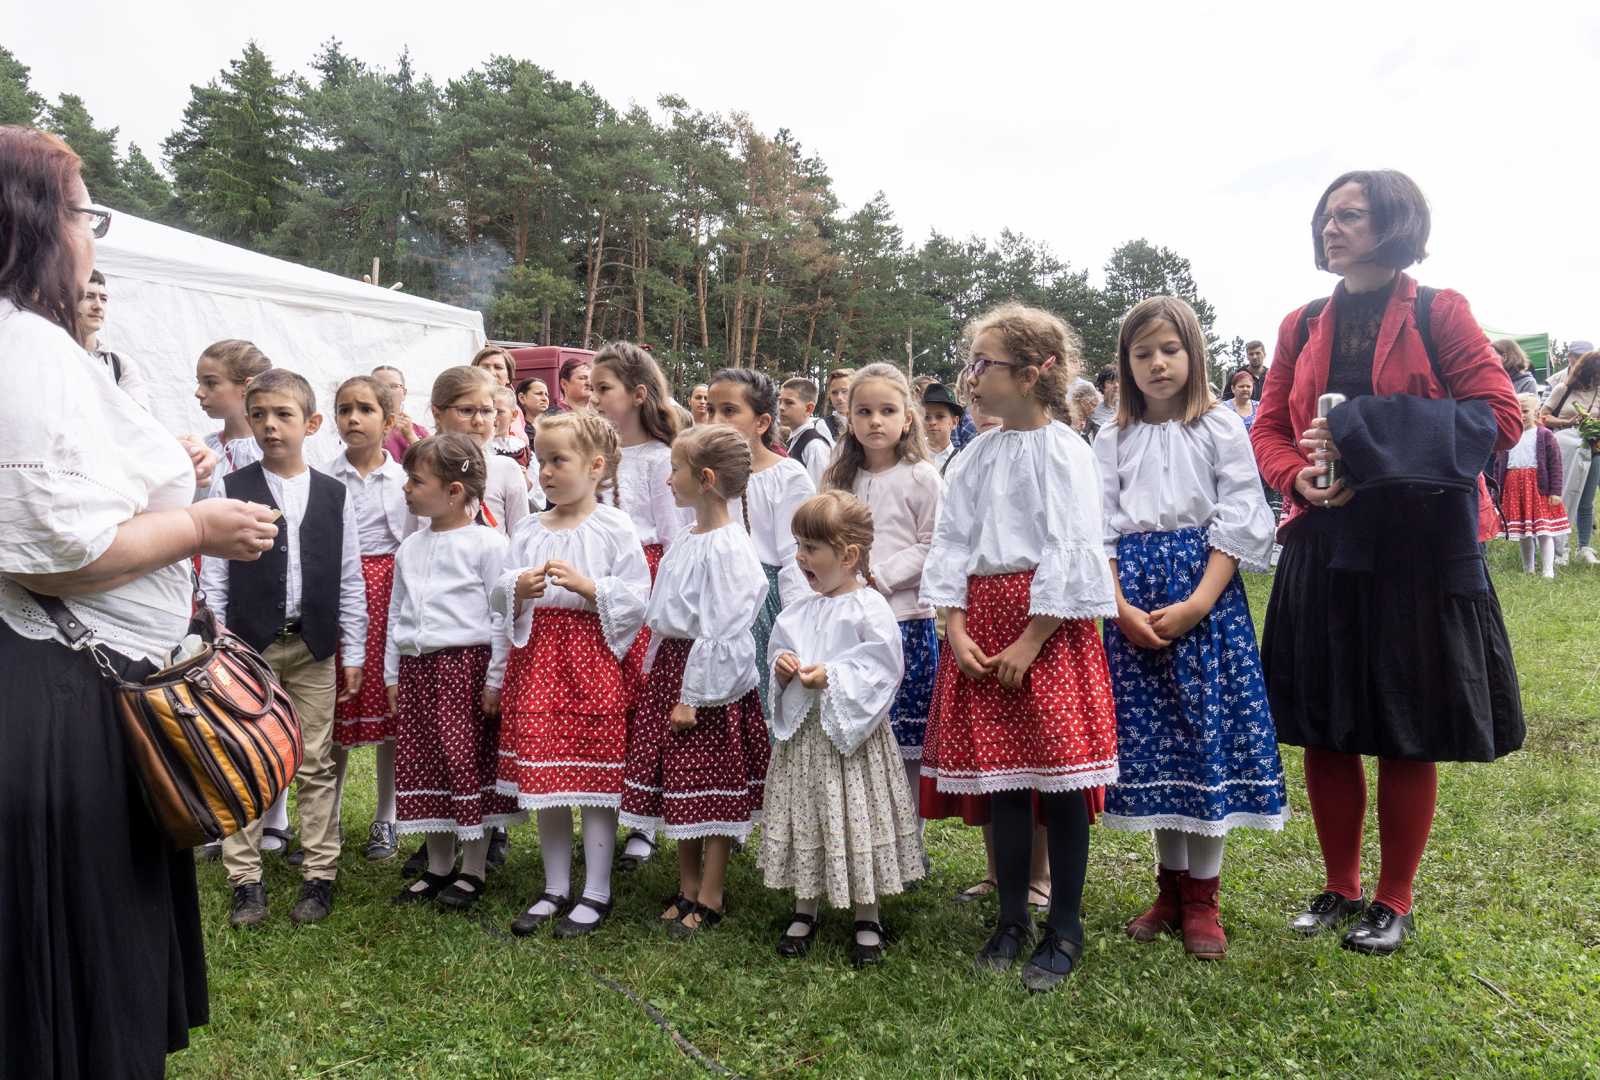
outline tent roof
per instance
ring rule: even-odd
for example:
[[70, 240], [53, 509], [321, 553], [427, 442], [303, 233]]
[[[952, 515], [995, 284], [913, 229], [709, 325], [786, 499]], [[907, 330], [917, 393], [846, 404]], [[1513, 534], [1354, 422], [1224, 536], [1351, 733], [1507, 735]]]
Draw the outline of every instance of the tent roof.
[[459, 327], [483, 335], [482, 313], [371, 285], [223, 243], [116, 211], [109, 234], [96, 242], [96, 266], [107, 275], [243, 297], [434, 326]]

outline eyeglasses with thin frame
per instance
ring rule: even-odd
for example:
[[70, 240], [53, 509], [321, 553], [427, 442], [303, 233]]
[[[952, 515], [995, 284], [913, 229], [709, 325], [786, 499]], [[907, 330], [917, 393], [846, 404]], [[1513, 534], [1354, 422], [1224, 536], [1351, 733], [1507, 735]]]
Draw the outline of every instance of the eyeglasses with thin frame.
[[494, 406], [484, 407], [479, 407], [452, 405], [447, 408], [464, 421], [471, 421], [475, 419], [493, 420], [497, 414], [497, 410]]
[[92, 217], [93, 221], [91, 228], [93, 237], [97, 239], [105, 237], [108, 233], [112, 215], [110, 211], [91, 207], [72, 207], [72, 212]]
[[1016, 366], [1013, 362], [992, 359], [985, 357], [979, 357], [972, 362], [970, 370], [971, 378], [977, 381], [990, 367], [1001, 367], [1012, 368]]
[[1337, 223], [1341, 229], [1348, 230], [1355, 228], [1372, 215], [1370, 210], [1355, 208], [1344, 208], [1331, 215], [1326, 212], [1318, 215], [1316, 220], [1318, 232], [1325, 229], [1330, 221]]

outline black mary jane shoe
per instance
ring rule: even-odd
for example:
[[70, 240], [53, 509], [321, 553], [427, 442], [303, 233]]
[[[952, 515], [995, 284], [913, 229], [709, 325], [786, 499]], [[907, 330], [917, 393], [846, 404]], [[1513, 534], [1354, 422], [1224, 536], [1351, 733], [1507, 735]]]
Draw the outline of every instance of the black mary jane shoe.
[[1366, 906], [1364, 897], [1350, 899], [1332, 891], [1324, 891], [1309, 902], [1307, 907], [1290, 920], [1289, 929], [1302, 936], [1312, 937], [1334, 930], [1362, 914]]
[[486, 868], [490, 870], [500, 869], [506, 862], [509, 855], [509, 835], [506, 829], [502, 827], [498, 827], [491, 830], [486, 856]]
[[1046, 925], [1042, 938], [1030, 957], [1022, 972], [1021, 979], [1023, 986], [1032, 992], [1044, 992], [1054, 989], [1078, 968], [1081, 958], [1083, 944], [1063, 937], [1053, 928]]
[[1015, 964], [1032, 940], [1031, 930], [1026, 924], [1001, 923], [979, 952], [975, 960], [975, 967], [979, 973], [1001, 973], [1007, 971]]
[[[557, 921], [552, 928], [552, 937], [561, 940], [570, 940], [589, 935], [598, 930], [612, 911], [613, 901], [599, 901], [586, 897], [581, 897], [568, 913]], [[586, 908], [597, 913], [598, 918], [591, 922], [581, 923], [571, 919], [571, 913], [580, 907]]]
[[435, 899], [446, 888], [452, 884], [455, 878], [454, 872], [443, 874], [435, 874], [424, 870], [417, 879], [425, 884], [425, 888], [417, 889], [408, 886], [393, 897], [393, 903], [401, 906]]
[[[570, 902], [567, 897], [547, 892], [538, 897], [529, 907], [511, 923], [510, 929], [513, 934], [520, 937], [528, 936], [534, 933], [546, 922], [564, 915], [568, 910]], [[554, 910], [546, 914], [535, 914], [532, 909], [543, 901], [554, 905]]]
[[[880, 965], [883, 961], [887, 934], [880, 923], [869, 920], [856, 920], [853, 925], [853, 934], [849, 952], [852, 965], [857, 969]], [[856, 935], [864, 932], [875, 933], [879, 940], [874, 944], [863, 944]]]
[[1397, 951], [1414, 932], [1413, 913], [1397, 914], [1385, 904], [1376, 901], [1367, 906], [1360, 919], [1342, 938], [1342, 947], [1371, 955], [1389, 955]]
[[[481, 900], [485, 887], [484, 877], [462, 873], [456, 874], [450, 885], [438, 894], [436, 902], [442, 908], [462, 912], [470, 911]], [[463, 886], [470, 885], [470, 889]]]
[[406, 860], [402, 866], [401, 871], [401, 877], [408, 880], [418, 878], [423, 874], [427, 867], [429, 859], [426, 842], [423, 842]]
[[[789, 917], [784, 932], [777, 942], [776, 951], [779, 956], [790, 959], [802, 959], [808, 954], [815, 940], [818, 919], [817, 915], [798, 912], [793, 912]], [[790, 934], [788, 924], [800, 923], [808, 927], [807, 933], [799, 935]]]
[[[692, 909], [678, 920], [670, 924], [668, 928], [669, 935], [680, 940], [686, 940], [706, 931], [716, 928], [723, 921], [725, 912], [712, 909], [697, 902]], [[694, 926], [688, 925], [687, 919], [698, 916], [698, 923]]]
[[[622, 873], [630, 873], [636, 871], [653, 857], [657, 850], [657, 842], [650, 836], [639, 830], [633, 830], [627, 835], [615, 861], [615, 869]], [[647, 854], [631, 854], [626, 851], [627, 845], [637, 839], [649, 846]]]

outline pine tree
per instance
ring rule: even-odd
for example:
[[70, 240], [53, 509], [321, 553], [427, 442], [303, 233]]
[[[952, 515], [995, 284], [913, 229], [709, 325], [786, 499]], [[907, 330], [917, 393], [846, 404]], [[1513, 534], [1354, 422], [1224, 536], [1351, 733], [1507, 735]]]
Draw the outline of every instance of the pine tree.
[[20, 61], [4, 46], [0, 44], [0, 125], [37, 126], [46, 106], [45, 99], [31, 88], [30, 75], [32, 70]]

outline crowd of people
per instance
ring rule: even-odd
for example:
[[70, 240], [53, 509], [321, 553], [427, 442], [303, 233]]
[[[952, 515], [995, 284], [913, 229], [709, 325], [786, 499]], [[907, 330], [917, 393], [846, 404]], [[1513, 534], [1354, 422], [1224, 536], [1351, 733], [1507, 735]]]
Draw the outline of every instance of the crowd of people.
[[[1270, 368], [1260, 342], [1214, 392], [1204, 334], [1189, 304], [1163, 295], [1140, 302], [1122, 320], [1115, 363], [1089, 383], [1077, 334], [1055, 314], [1011, 302], [972, 321], [955, 390], [883, 363], [782, 380], [734, 367], [674, 396], [649, 350], [622, 341], [561, 366], [556, 395], [495, 345], [433, 379], [425, 427], [406, 414], [406, 372], [387, 363], [345, 380], [328, 401], [249, 341], [217, 340], [196, 359], [196, 400], [222, 427], [202, 445], [177, 441], [118, 387], [135, 369], [95, 348], [106, 299], [92, 253], [110, 218], [90, 204], [72, 151], [50, 135], [0, 127], [0, 485], [8, 510], [0, 519], [0, 844], [8, 865], [0, 905], [0, 1058], [8, 1075], [150, 1073], [208, 1017], [194, 866], [157, 834], [119, 743], [110, 690], [86, 655], [65, 646], [34, 594], [61, 596], [134, 679], [166, 663], [189, 621], [196, 559], [203, 602], [264, 656], [297, 707], [304, 741], [294, 834], [281, 807], [221, 843], [236, 928], [270, 919], [262, 853], [277, 850], [304, 879], [288, 918], [312, 924], [333, 913], [342, 852], [341, 797], [351, 748], [376, 745], [377, 806], [363, 855], [381, 864], [418, 838], [397, 876], [394, 903], [470, 911], [505, 858], [537, 858], [544, 880], [510, 929], [565, 939], [591, 934], [613, 914], [614, 879], [675, 844], [679, 886], [656, 914], [669, 936], [689, 940], [730, 919], [727, 866], [760, 825], [754, 860], [767, 887], [792, 895], [793, 916], [772, 947], [790, 960], [808, 954], [828, 907], [846, 912], [853, 963], [880, 964], [890, 948], [881, 905], [930, 873], [923, 823], [949, 817], [983, 829], [990, 871], [959, 899], [997, 901], [976, 966], [1049, 991], [1081, 964], [1092, 824], [1153, 834], [1152, 904], [1125, 925], [1137, 941], [1173, 936], [1198, 960], [1227, 954], [1219, 897], [1228, 832], [1281, 829], [1290, 811], [1278, 746], [1299, 746], [1326, 876], [1290, 927], [1389, 955], [1413, 933], [1413, 885], [1434, 816], [1438, 761], [1492, 761], [1522, 745], [1523, 721], [1511, 649], [1481, 544], [1504, 530], [1552, 567], [1565, 475], [1558, 433], [1581, 427], [1600, 396], [1600, 353], [1586, 353], [1547, 405], [1522, 395], [1457, 292], [1422, 290], [1404, 270], [1424, 257], [1431, 222], [1420, 190], [1393, 171], [1341, 175], [1315, 202], [1314, 263], [1340, 279], [1331, 296], [1284, 317]], [[1364, 757], [1377, 758], [1380, 858], [1375, 889], [1363, 881]], [[1281, 550], [1259, 639], [1239, 572], [1266, 569]], [[1589, 470], [1578, 511], [1579, 551], [1588, 553], [1596, 472]], [[532, 817], [538, 852], [508, 851], [504, 829]], [[307, 460], [326, 415], [340, 437], [333, 460]]]

